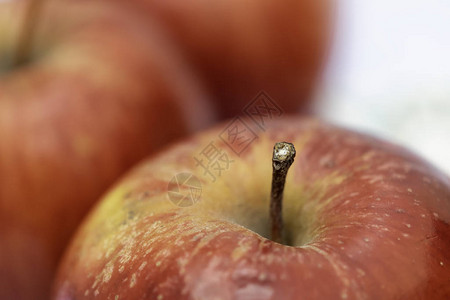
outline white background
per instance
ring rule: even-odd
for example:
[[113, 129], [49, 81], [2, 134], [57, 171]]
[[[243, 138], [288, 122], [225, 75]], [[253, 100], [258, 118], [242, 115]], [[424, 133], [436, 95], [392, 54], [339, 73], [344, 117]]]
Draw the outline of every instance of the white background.
[[316, 110], [321, 116], [336, 123], [378, 135], [404, 145], [432, 161], [438, 167], [450, 174], [450, 1], [446, 0], [392, 0], [340, 0], [338, 4], [338, 14], [336, 24], [335, 40], [326, 74], [325, 82], [318, 95], [319, 101]]

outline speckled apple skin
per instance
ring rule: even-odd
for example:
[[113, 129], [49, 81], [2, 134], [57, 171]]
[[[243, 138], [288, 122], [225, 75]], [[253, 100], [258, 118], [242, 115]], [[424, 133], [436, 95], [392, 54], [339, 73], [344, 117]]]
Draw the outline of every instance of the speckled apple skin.
[[[238, 157], [218, 137], [226, 124], [194, 137], [160, 153], [137, 167], [114, 188], [92, 212], [76, 236], [63, 261], [55, 287], [54, 300], [92, 299], [202, 299], [240, 300], [249, 299], [450, 299], [450, 183], [448, 177], [407, 150], [372, 137], [323, 123], [313, 119], [288, 118], [268, 123], [266, 131], [258, 131], [258, 138]], [[278, 141], [293, 142], [298, 153], [287, 177], [283, 210], [286, 237], [290, 245], [277, 244], [267, 238], [270, 231], [269, 202], [272, 147]], [[181, 208], [169, 201], [167, 193], [168, 182], [179, 172], [191, 172], [203, 182], [201, 200], [192, 206]], [[214, 183], [196, 164], [194, 158], [212, 140], [235, 161]]]

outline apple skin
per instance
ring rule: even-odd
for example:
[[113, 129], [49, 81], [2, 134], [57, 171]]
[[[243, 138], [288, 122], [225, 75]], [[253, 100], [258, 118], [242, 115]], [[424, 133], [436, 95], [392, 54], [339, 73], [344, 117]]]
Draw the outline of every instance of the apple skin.
[[0, 91], [0, 299], [48, 299], [55, 270], [59, 259], [74, 230], [90, 207], [119, 176], [134, 164], [166, 143], [210, 124], [214, 117], [205, 93], [173, 47], [149, 21], [121, 6], [104, 3], [64, 3], [45, 1], [33, 40], [31, 62], [19, 68], [11, 69], [10, 60], [14, 52], [26, 2], [0, 3], [0, 32], [7, 33], [0, 38], [1, 67]]
[[222, 118], [233, 117], [242, 113], [245, 106], [263, 89], [286, 112], [293, 113], [304, 109], [312, 97], [323, 68], [330, 46], [335, 3], [331, 0], [252, 0], [248, 1], [234, 0], [132, 0], [129, 4], [138, 5], [148, 12], [149, 16], [160, 21], [179, 44], [186, 58], [198, 71], [200, 77], [206, 82], [211, 94], [215, 96], [215, 103]]
[[[314, 119], [287, 118], [269, 122], [265, 132], [254, 130], [259, 136], [240, 156], [235, 155], [219, 137], [226, 124], [200, 134], [163, 151], [135, 168], [114, 187], [88, 216], [69, 247], [60, 266], [53, 297], [57, 300], [84, 299], [287, 299], [448, 299], [450, 295], [450, 179], [423, 160], [402, 148], [372, 137], [330, 125]], [[285, 232], [289, 245], [278, 244], [268, 239], [270, 228], [269, 211], [272, 147], [278, 141], [292, 142], [296, 146], [297, 155], [287, 177], [283, 207]], [[177, 207], [168, 199], [168, 184], [175, 174], [190, 172], [202, 182], [201, 199], [192, 206]], [[193, 159], [212, 141], [235, 161], [214, 181]]]

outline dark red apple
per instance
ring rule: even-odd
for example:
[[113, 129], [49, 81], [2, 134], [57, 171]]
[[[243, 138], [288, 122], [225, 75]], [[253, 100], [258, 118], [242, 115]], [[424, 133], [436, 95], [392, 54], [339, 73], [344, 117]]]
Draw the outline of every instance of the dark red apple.
[[134, 0], [128, 3], [137, 4], [147, 11], [149, 16], [158, 20], [165, 26], [167, 32], [176, 39], [186, 58], [197, 70], [200, 76], [206, 83], [215, 98], [218, 110], [222, 117], [231, 117], [243, 113], [244, 108], [263, 89], [286, 112], [293, 113], [304, 107], [312, 95], [320, 77], [330, 43], [331, 29], [334, 2], [327, 0], [285, 0], [281, 1], [265, 0], [214, 0]]
[[[248, 119], [238, 119], [198, 135], [162, 152], [137, 167], [112, 189], [91, 213], [76, 235], [60, 267], [54, 298], [58, 300], [81, 299], [203, 299], [243, 300], [248, 299], [450, 299], [450, 181], [447, 176], [417, 156], [402, 148], [372, 137], [310, 119], [289, 118], [266, 123], [265, 132], [261, 131]], [[279, 141], [291, 142], [296, 148], [296, 158], [287, 176], [283, 199], [284, 245], [270, 240], [271, 224], [269, 205], [271, 186], [272, 146]]]
[[76, 226], [92, 204], [117, 177], [142, 158], [170, 141], [209, 124], [212, 118], [206, 95], [169, 41], [147, 20], [119, 5], [95, 2], [67, 3], [56, 1], [43, 1], [32, 32], [29, 53], [19, 65], [14, 65], [24, 24], [24, 17], [28, 2], [0, 3], [0, 61], [1, 67], [0, 88], [0, 299], [10, 300], [31, 299], [48, 299], [51, 282], [59, 257]]

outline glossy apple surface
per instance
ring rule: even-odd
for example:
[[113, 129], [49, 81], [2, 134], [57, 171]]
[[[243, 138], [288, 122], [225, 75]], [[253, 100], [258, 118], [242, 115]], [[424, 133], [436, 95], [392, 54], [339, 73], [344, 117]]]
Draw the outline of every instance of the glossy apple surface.
[[60, 4], [56, 1], [44, 1], [33, 36], [32, 50], [28, 62], [18, 67], [12, 65], [27, 2], [0, 3], [0, 61], [2, 66], [0, 77], [0, 299], [48, 299], [51, 280], [61, 253], [75, 228], [89, 208], [112, 182], [132, 165], [166, 143], [210, 123], [211, 113], [207, 107], [206, 96], [172, 47], [151, 24], [120, 6], [103, 3], [70, 3]]
[[267, 92], [285, 112], [293, 113], [304, 107], [310, 99], [318, 81], [325, 61], [330, 43], [334, 5], [332, 0], [251, 0], [247, 1], [235, 0], [134, 0], [129, 3], [141, 5], [151, 18], [159, 20], [178, 43], [186, 58], [197, 70], [200, 76], [206, 83], [215, 98], [221, 117], [233, 117], [242, 113], [245, 107], [262, 90]]
[[[60, 267], [54, 299], [260, 299], [448, 299], [450, 292], [450, 182], [448, 177], [407, 150], [375, 138], [310, 119], [293, 118], [269, 122], [264, 132], [253, 126], [250, 120], [244, 121], [258, 136], [245, 150], [236, 155], [227, 145], [236, 146], [225, 134], [232, 126], [224, 124], [167, 149], [134, 169], [112, 190], [90, 214], [73, 241]], [[278, 141], [292, 142], [296, 146], [297, 155], [287, 177], [283, 207], [287, 246], [268, 240], [270, 230], [269, 209], [272, 147]], [[173, 192], [173, 177], [185, 173], [191, 174], [201, 182], [201, 195], [193, 205], [180, 207], [170, 200], [168, 190]], [[197, 162], [207, 160], [203, 156], [211, 143], [221, 150], [221, 161], [234, 160], [214, 180]], [[194, 192], [196, 184], [186, 184], [185, 191]]]

